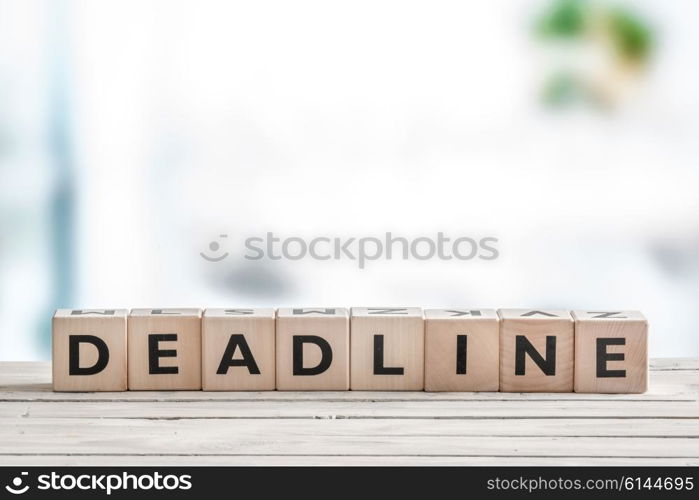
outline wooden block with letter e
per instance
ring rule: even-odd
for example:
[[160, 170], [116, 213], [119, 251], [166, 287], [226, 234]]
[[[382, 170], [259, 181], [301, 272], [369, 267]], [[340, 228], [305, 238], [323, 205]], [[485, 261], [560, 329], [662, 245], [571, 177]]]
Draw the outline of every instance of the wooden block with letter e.
[[236, 309], [206, 309], [202, 318], [202, 390], [262, 391], [275, 389], [275, 311], [271, 308], [238, 308]]
[[133, 309], [128, 319], [128, 385], [130, 390], [201, 390], [201, 309], [170, 309]]
[[58, 391], [127, 391], [127, 310], [117, 309], [106, 310], [88, 309], [80, 310], [60, 309], [55, 312], [52, 321], [52, 330], [53, 390]]
[[575, 391], [591, 393], [641, 393], [647, 391], [648, 379], [648, 325], [644, 316], [638, 311], [589, 311], [577, 310], [572, 312], [575, 322]]
[[278, 390], [349, 390], [350, 348], [349, 314], [347, 308], [282, 308], [277, 311], [276, 328], [276, 382]]
[[504, 392], [573, 392], [574, 352], [574, 323], [569, 311], [559, 310], [499, 309], [501, 319], [500, 340], [500, 390]]
[[424, 318], [422, 309], [413, 307], [405, 308], [375, 308], [360, 307], [351, 309], [351, 390], [424, 390]]
[[496, 311], [491, 309], [474, 310], [466, 309], [426, 309], [425, 314], [425, 391], [499, 391], [499, 317]]

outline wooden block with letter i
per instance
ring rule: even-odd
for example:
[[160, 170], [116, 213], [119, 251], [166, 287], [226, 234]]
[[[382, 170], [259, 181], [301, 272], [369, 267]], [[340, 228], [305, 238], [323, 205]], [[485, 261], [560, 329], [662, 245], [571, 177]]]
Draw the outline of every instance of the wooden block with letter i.
[[504, 392], [573, 392], [574, 353], [574, 330], [573, 319], [568, 311], [559, 310], [499, 309], [499, 314], [501, 319], [500, 336], [500, 390]]
[[275, 311], [271, 308], [239, 308], [237, 309], [206, 309], [202, 319], [202, 390], [261, 391], [275, 390]]
[[491, 309], [474, 310], [468, 309], [426, 309], [425, 314], [425, 391], [499, 391], [499, 318], [496, 311]]
[[424, 318], [422, 309], [413, 307], [405, 308], [372, 308], [360, 307], [351, 309], [351, 390], [396, 390], [417, 391], [424, 389]]
[[132, 309], [128, 319], [128, 385], [130, 390], [201, 390], [201, 309]]
[[347, 308], [282, 308], [277, 311], [276, 328], [276, 381], [278, 390], [349, 390], [349, 369], [350, 343], [349, 314]]
[[587, 311], [577, 310], [572, 312], [575, 322], [575, 392], [598, 393], [641, 393], [647, 391], [648, 379], [648, 324], [643, 315], [636, 311]]
[[122, 309], [102, 310], [93, 309], [83, 310], [60, 309], [55, 312], [52, 322], [52, 352], [53, 390], [58, 391], [127, 391], [127, 311]]

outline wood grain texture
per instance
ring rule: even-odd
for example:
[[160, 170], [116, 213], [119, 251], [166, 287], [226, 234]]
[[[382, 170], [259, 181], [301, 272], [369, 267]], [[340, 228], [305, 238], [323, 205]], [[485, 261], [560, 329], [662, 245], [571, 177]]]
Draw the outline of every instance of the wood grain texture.
[[403, 455], [384, 456], [378, 455], [341, 456], [333, 455], [305, 455], [301, 456], [279, 455], [224, 455], [190, 454], [161, 456], [161, 455], [108, 454], [87, 456], [78, 454], [30, 455], [0, 455], [0, 465], [27, 466], [75, 466], [84, 465], [88, 459], [91, 466], [159, 466], [165, 463], [172, 466], [420, 466], [424, 465], [437, 466], [497, 466], [501, 465], [516, 466], [544, 466], [548, 465], [571, 466], [587, 465], [592, 459], [595, 466], [687, 466], [696, 465], [697, 461], [693, 458], [641, 457], [565, 457], [499, 456], [445, 456], [433, 455], [429, 456]]
[[699, 362], [695, 359], [650, 360], [650, 389], [645, 394], [361, 392], [127, 392], [61, 393], [52, 392], [50, 363], [0, 363], [0, 465], [477, 465], [699, 465]]
[[[422, 390], [424, 386], [424, 317], [421, 308], [377, 308], [356, 307], [351, 309], [351, 365], [350, 374], [352, 390]], [[376, 373], [375, 358], [381, 358], [383, 368], [395, 368], [403, 373], [390, 374]], [[381, 352], [375, 354], [377, 337], [382, 338]]]
[[102, 440], [105, 435], [119, 433], [121, 438], [110, 443], [110, 452], [116, 454], [133, 454], [137, 449], [139, 454], [156, 455], [186, 455], [196, 449], [197, 453], [209, 455], [251, 455], [308, 456], [312, 455], [377, 456], [519, 456], [628, 456], [637, 457], [698, 458], [696, 439], [667, 436], [659, 438], [648, 436], [643, 439], [623, 436], [555, 435], [518, 435], [510, 430], [509, 434], [484, 433], [472, 434], [428, 432], [429, 424], [405, 429], [401, 421], [372, 422], [349, 426], [347, 422], [318, 421], [304, 422], [250, 422], [236, 421], [235, 425], [219, 421], [126, 421], [117, 419], [104, 421], [37, 419], [20, 423], [11, 429], [1, 431], [0, 455], [20, 449], [27, 454], [48, 453], [68, 455], [73, 454], [104, 454]]
[[[133, 309], [128, 318], [128, 390], [201, 390], [201, 309], [172, 309]], [[149, 358], [152, 341], [157, 339], [156, 335], [175, 335], [177, 340], [161, 340], [152, 344], [158, 351], [165, 351], [157, 355], [157, 361], [153, 364]], [[157, 367], [164, 369], [176, 367], [176, 373], [151, 373]]]
[[[206, 391], [263, 391], [275, 389], [276, 369], [275, 346], [275, 310], [270, 308], [239, 309], [207, 309], [202, 316], [202, 389]], [[249, 354], [255, 365], [224, 366], [225, 373], [217, 373], [229, 346], [233, 345], [232, 360], [241, 360], [245, 354]], [[239, 337], [233, 336], [242, 336], [241, 346], [237, 344]]]
[[[278, 310], [276, 325], [277, 357], [277, 390], [304, 390], [347, 391], [350, 386], [350, 338], [349, 311], [345, 308], [283, 308]], [[318, 337], [327, 343], [332, 357], [329, 365], [322, 373], [312, 374], [294, 374], [294, 356], [293, 341], [302, 336]], [[300, 368], [318, 367], [321, 362], [321, 348], [310, 341], [302, 344]]]
[[[147, 418], [153, 420], [192, 419], [197, 420], [214, 419], [234, 421], [245, 419], [354, 419], [358, 420], [387, 419], [414, 420], [432, 419], [436, 422], [453, 420], [462, 421], [477, 419], [509, 419], [513, 421], [531, 418], [558, 418], [563, 420], [577, 418], [600, 419], [646, 419], [699, 418], [699, 405], [695, 402], [678, 402], [671, 405], [666, 401], [627, 401], [622, 405], [617, 401], [530, 401], [521, 398], [517, 401], [375, 401], [367, 394], [364, 400], [343, 402], [330, 400], [302, 401], [271, 401], [259, 400], [237, 401], [216, 401], [140, 402], [113, 401], [65, 405], [64, 416], [74, 418], [90, 417], [95, 418], [123, 418], [132, 419]], [[42, 405], [7, 403], [0, 410], [0, 416], [17, 417], [23, 415], [52, 416], [39, 410]]]
[[[462, 309], [427, 309], [425, 313], [425, 391], [499, 391], [499, 317], [496, 311], [491, 309], [476, 310]], [[458, 353], [458, 349], [463, 349], [463, 353]], [[459, 355], [463, 356], [462, 360], [457, 359]]]
[[[127, 310], [82, 310], [60, 309], [55, 312], [52, 323], [53, 391], [127, 391]], [[76, 335], [93, 336], [103, 341], [107, 349], [108, 360], [104, 369], [95, 374], [71, 375], [69, 369], [69, 338]], [[79, 367], [94, 367], [98, 360], [98, 348], [87, 342], [78, 343]]]
[[[648, 386], [648, 323], [639, 311], [613, 311], [609, 312], [589, 311], [572, 311], [575, 322], [575, 367], [574, 388], [575, 392], [596, 393], [644, 393]], [[608, 345], [603, 343], [616, 341], [624, 344]], [[614, 358], [607, 361], [599, 359], [607, 356]]]
[[[500, 390], [506, 392], [573, 392], [574, 358], [574, 325], [570, 312], [563, 310], [498, 309], [501, 320], [500, 343]], [[539, 355], [548, 360], [547, 347], [550, 338], [556, 339], [554, 353], [555, 361], [552, 373], [547, 373], [535, 363], [530, 353], [524, 354], [523, 373], [517, 373], [517, 342], [518, 336], [531, 344]]]

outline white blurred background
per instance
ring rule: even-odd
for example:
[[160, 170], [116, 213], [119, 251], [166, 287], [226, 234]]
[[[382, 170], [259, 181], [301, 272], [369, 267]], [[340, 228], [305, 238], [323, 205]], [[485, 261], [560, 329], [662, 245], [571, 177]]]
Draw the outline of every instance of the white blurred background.
[[[0, 360], [49, 359], [51, 311], [58, 307], [98, 307], [376, 305], [641, 309], [651, 321], [651, 356], [699, 356], [697, 309], [699, 302], [699, 87], [697, 3], [691, 0], [603, 1], [568, 0], [416, 1], [136, 1], [0, 0]], [[243, 239], [271, 231], [279, 236], [382, 237], [386, 230], [401, 236], [497, 236], [500, 257], [495, 261], [376, 260], [361, 271], [352, 261], [250, 261], [243, 258]], [[198, 255], [215, 239], [231, 256], [216, 264]]]

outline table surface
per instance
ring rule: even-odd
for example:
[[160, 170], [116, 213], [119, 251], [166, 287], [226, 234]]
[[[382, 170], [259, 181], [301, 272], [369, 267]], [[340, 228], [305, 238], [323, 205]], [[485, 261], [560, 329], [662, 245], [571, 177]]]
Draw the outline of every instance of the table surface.
[[9, 465], [399, 465], [699, 465], [699, 359], [652, 359], [649, 392], [640, 395], [469, 393], [379, 392], [164, 392], [56, 393], [51, 390], [50, 363], [0, 362], [0, 464]]

